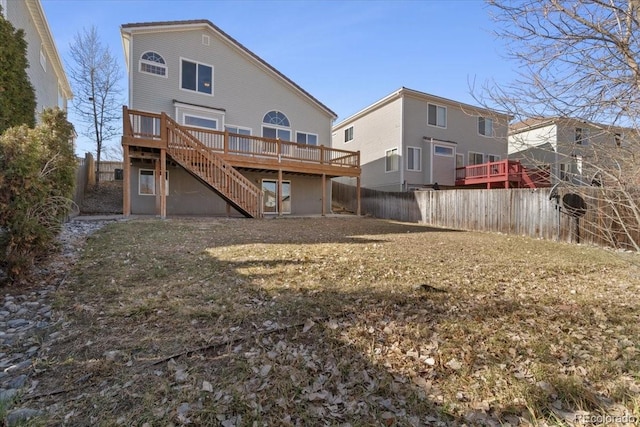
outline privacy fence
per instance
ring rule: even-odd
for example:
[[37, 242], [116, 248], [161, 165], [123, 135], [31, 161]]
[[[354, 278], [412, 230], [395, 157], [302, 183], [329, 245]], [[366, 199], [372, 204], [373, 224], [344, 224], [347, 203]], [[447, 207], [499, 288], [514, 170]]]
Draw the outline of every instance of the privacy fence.
[[[78, 158], [78, 167], [76, 171], [76, 184], [74, 198], [74, 202], [81, 207], [87, 187], [95, 186], [96, 182], [96, 163], [91, 153], [86, 153], [84, 158]], [[100, 182], [119, 181], [123, 180], [123, 163], [116, 161], [102, 161], [100, 164]]]
[[[597, 196], [598, 189], [585, 189], [589, 195], [580, 197], [585, 206], [576, 203], [570, 189], [555, 190], [553, 194], [551, 188], [537, 189], [513, 189], [471, 190], [463, 189], [436, 191], [384, 192], [361, 188], [361, 214], [375, 217], [402, 221], [423, 223], [429, 225], [455, 229], [496, 232], [562, 241], [579, 242], [633, 249], [633, 241], [640, 242], [640, 235], [636, 220], [630, 219], [636, 226], [626, 230], [615, 218], [619, 216], [611, 207]], [[357, 207], [356, 188], [345, 184], [333, 182], [332, 192], [334, 203], [355, 213]]]

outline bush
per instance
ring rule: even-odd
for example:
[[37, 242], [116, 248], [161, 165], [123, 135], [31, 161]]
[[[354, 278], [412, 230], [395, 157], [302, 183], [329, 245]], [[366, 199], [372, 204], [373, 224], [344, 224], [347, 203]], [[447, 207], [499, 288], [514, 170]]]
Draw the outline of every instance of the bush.
[[73, 151], [72, 140], [74, 133], [73, 126], [66, 120], [66, 113], [57, 108], [43, 111], [40, 124], [31, 130], [25, 125], [8, 129], [0, 137], [0, 228], [3, 232], [0, 238], [0, 254], [5, 256], [0, 261], [6, 269], [10, 280], [15, 281], [23, 277], [38, 256], [44, 254], [51, 246], [71, 208], [73, 191], [75, 181], [76, 159]]

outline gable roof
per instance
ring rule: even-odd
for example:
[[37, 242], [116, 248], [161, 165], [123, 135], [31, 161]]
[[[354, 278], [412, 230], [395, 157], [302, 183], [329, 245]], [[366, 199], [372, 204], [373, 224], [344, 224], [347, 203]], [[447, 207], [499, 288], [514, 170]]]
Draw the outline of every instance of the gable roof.
[[125, 57], [128, 62], [129, 55], [124, 34], [131, 34], [137, 32], [172, 31], [196, 29], [201, 28], [208, 28], [221, 38], [229, 43], [244, 55], [274, 75], [310, 101], [316, 105], [334, 119], [337, 119], [337, 114], [293, 81], [243, 45], [210, 21], [205, 19], [197, 20], [163, 21], [139, 23], [131, 23], [121, 25], [121, 33], [123, 37], [123, 43], [125, 50]]
[[510, 115], [498, 111], [476, 106], [415, 90], [404, 87], [403, 86], [385, 97], [368, 106], [354, 114], [344, 119], [333, 127], [335, 129], [343, 126], [358, 119], [379, 108], [397, 99], [407, 96], [450, 106], [457, 107], [477, 113], [487, 113], [487, 115], [500, 116], [506, 117], [507, 121], [511, 119]]
[[516, 134], [521, 132], [528, 131], [555, 124], [558, 125], [574, 125], [579, 126], [584, 125], [593, 128], [609, 131], [632, 131], [635, 129], [619, 126], [602, 124], [581, 119], [569, 117], [553, 116], [541, 117], [528, 118], [510, 125], [509, 134]]

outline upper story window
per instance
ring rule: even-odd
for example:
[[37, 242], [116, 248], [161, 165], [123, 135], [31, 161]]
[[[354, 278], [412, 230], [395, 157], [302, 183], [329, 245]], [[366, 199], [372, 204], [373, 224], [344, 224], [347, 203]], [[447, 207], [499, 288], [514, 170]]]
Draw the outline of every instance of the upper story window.
[[209, 65], [182, 59], [181, 62], [181, 88], [187, 90], [212, 95], [213, 93], [213, 67]]
[[577, 127], [575, 129], [575, 143], [578, 145], [588, 145], [589, 143], [589, 139], [590, 133], [589, 129]]
[[345, 143], [350, 141], [353, 140], [354, 134], [354, 130], [353, 126], [352, 126], [344, 130], [344, 141]]
[[262, 132], [265, 138], [279, 139], [287, 141], [291, 141], [291, 130], [287, 129], [290, 125], [289, 119], [287, 118], [285, 114], [279, 111], [274, 110], [269, 112], [264, 116], [263, 121], [266, 126], [263, 125]]
[[209, 118], [202, 117], [184, 114], [184, 125], [210, 129], [217, 129], [218, 125], [217, 120]]
[[478, 132], [480, 135], [487, 136], [493, 136], [493, 119], [489, 118], [482, 117], [478, 117]]
[[300, 144], [317, 145], [317, 135], [315, 134], [306, 133], [300, 132], [296, 132], [296, 142]]
[[435, 126], [445, 128], [447, 127], [447, 111], [446, 107], [444, 107], [432, 104], [428, 104], [428, 125]]
[[142, 54], [140, 61], [140, 71], [143, 72], [155, 75], [166, 77], [167, 70], [166, 63], [163, 57], [157, 53], [152, 51], [150, 51]]

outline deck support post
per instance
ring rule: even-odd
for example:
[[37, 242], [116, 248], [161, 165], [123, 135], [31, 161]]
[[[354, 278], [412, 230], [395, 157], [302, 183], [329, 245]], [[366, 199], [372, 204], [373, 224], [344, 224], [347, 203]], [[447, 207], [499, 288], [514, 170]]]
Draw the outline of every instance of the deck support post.
[[278, 169], [278, 178], [276, 195], [277, 199], [277, 204], [278, 216], [282, 216], [282, 185], [283, 177], [282, 168]]
[[161, 149], [160, 152], [160, 174], [159, 172], [160, 182], [159, 188], [160, 194], [160, 217], [165, 220], [166, 217], [166, 210], [167, 212], [166, 203], [166, 183], [166, 149]]
[[322, 205], [321, 212], [321, 216], [325, 217], [326, 213], [326, 186], [327, 188], [326, 181], [326, 174], [322, 174], [322, 194], [321, 201]]
[[131, 180], [130, 149], [129, 145], [123, 144], [123, 211], [123, 217], [129, 217], [131, 213]]
[[357, 183], [356, 189], [357, 205], [356, 215], [359, 216], [361, 215], [361, 179], [359, 175], [356, 179]]

